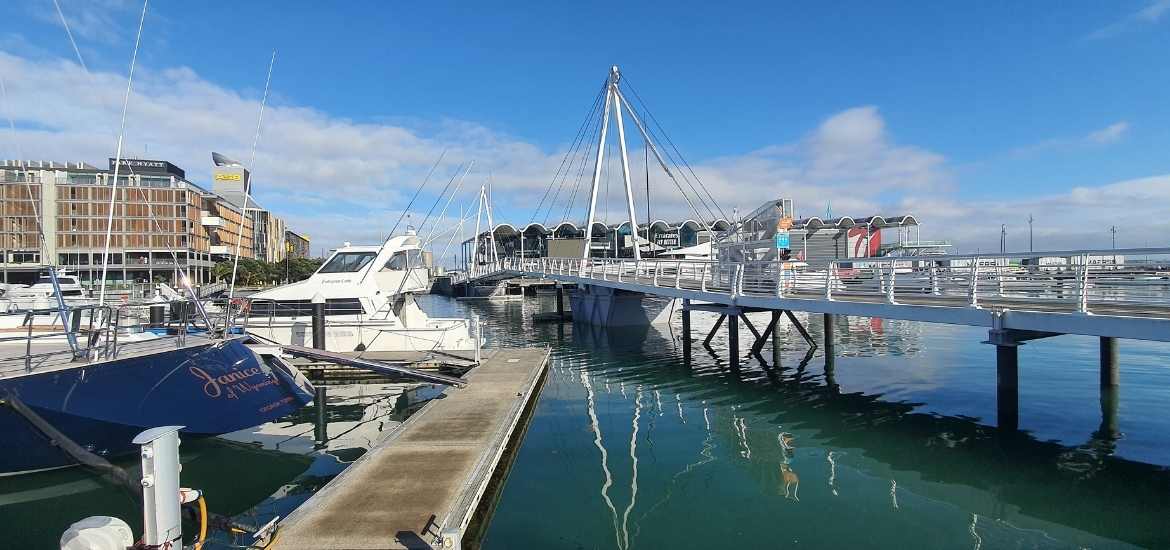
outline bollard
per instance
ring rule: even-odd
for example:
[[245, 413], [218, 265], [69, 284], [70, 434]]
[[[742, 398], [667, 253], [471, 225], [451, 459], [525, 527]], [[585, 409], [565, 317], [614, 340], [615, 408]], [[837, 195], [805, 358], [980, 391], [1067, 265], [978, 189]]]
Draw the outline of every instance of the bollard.
[[134, 438], [133, 443], [141, 446], [144, 533], [143, 540], [146, 547], [168, 548], [181, 546], [182, 533], [181, 526], [179, 472], [179, 449], [180, 441], [178, 432], [183, 426], [164, 426], [144, 431]]

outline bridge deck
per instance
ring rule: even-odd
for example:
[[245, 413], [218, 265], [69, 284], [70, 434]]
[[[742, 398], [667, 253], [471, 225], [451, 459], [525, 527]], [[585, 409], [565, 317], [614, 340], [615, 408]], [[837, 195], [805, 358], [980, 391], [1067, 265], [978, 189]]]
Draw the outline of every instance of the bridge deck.
[[972, 267], [968, 269], [905, 268], [906, 258], [867, 259], [864, 268], [844, 268], [835, 264], [819, 269], [782, 269], [775, 263], [720, 264], [702, 261], [685, 261], [592, 259], [587, 262], [544, 258], [493, 265], [478, 276], [496, 280], [509, 276], [537, 277], [581, 285], [594, 285], [642, 293], [733, 306], [826, 313], [1058, 333], [1170, 341], [1170, 279], [1117, 269], [1084, 269], [1074, 265], [1056, 269], [1030, 270], [1015, 266]]

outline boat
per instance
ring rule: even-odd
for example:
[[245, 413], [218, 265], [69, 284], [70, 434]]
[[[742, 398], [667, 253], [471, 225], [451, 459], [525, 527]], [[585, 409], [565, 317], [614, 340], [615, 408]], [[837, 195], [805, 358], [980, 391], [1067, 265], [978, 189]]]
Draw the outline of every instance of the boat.
[[470, 321], [460, 318], [429, 318], [415, 302], [415, 294], [428, 292], [430, 287], [429, 269], [425, 265], [420, 238], [409, 232], [388, 239], [380, 246], [355, 246], [347, 244], [336, 250], [310, 278], [251, 295], [237, 324], [243, 331], [277, 343], [304, 346], [313, 345], [313, 301], [318, 300], [325, 304], [325, 350], [339, 352], [470, 352], [477, 348]]
[[[93, 329], [76, 331], [58, 324], [56, 335], [0, 334], [0, 429], [8, 452], [0, 454], [0, 476], [76, 465], [80, 459], [58, 440], [57, 431], [86, 452], [105, 458], [136, 452], [131, 442], [136, 433], [158, 425], [182, 425], [185, 437], [213, 436], [276, 420], [310, 403], [314, 389], [297, 369], [282, 359], [279, 350], [253, 346], [247, 337], [213, 338], [206, 333], [178, 331], [174, 334], [147, 332], [126, 335], [117, 326], [116, 308], [107, 307], [94, 317], [106, 320]], [[81, 315], [81, 308], [72, 308], [67, 315]]]

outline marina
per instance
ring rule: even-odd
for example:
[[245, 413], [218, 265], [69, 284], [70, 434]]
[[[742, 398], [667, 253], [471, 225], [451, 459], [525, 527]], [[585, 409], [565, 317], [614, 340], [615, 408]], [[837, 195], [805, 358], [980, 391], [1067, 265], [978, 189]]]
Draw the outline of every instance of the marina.
[[[1164, 214], [1170, 176], [1161, 157], [1158, 111], [1137, 97], [1159, 85], [1100, 78], [1112, 84], [1025, 81], [1067, 57], [1069, 10], [1058, 25], [1021, 7], [1001, 20], [950, 8], [1010, 42], [1009, 19], [1026, 30], [1065, 33], [1028, 42], [1009, 60], [986, 57], [980, 32], [952, 34], [905, 51], [901, 43], [935, 33], [930, 14], [868, 14], [863, 34], [841, 13], [820, 13], [839, 48], [803, 47], [823, 41], [784, 6], [758, 6], [732, 25], [713, 6], [690, 24], [682, 13], [637, 19], [660, 54], [679, 64], [659, 63], [633, 48], [575, 50], [558, 38], [612, 36], [625, 20], [545, 13], [557, 6], [477, 15], [493, 29], [528, 28], [490, 37], [454, 26], [453, 43], [474, 48], [444, 62], [429, 57], [452, 46], [403, 25], [399, 7], [289, 6], [264, 16], [287, 34], [313, 20], [312, 55], [262, 26], [231, 44], [183, 5], [53, 5], [18, 17], [0, 45], [0, 112], [7, 121], [11, 158], [0, 161], [0, 547], [60, 550], [770, 548], [1170, 548], [1170, 248]], [[1159, 0], [1081, 38], [1077, 57], [1127, 60], [1140, 32], [1170, 13]], [[909, 23], [915, 30], [885, 37], [892, 49], [851, 41]], [[258, 63], [243, 85], [245, 57], [263, 45], [263, 88]], [[902, 57], [935, 69], [930, 79], [898, 70]], [[1066, 97], [1027, 97], [1029, 108], [1010, 116], [1028, 90], [1061, 90]], [[254, 5], [224, 11], [234, 21], [258, 20]], [[816, 79], [788, 65], [822, 67]], [[94, 127], [117, 137], [93, 144]], [[110, 40], [94, 45], [95, 24]]]

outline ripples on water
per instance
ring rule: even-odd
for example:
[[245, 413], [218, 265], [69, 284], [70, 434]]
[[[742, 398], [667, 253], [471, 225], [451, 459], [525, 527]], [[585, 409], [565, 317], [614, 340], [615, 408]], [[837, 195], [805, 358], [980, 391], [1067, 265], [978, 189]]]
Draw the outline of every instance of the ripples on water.
[[[725, 330], [713, 340], [710, 352], [697, 341], [691, 366], [683, 364], [677, 315], [672, 328], [610, 330], [582, 325], [534, 325], [527, 319], [541, 304], [532, 298], [523, 303], [462, 303], [493, 323], [487, 336], [501, 345], [552, 345], [553, 363], [538, 408], [483, 543], [486, 548], [655, 548], [770, 547], [793, 544], [814, 547], [1093, 548], [1170, 545], [1166, 516], [1170, 484], [1168, 377], [1164, 365], [1170, 346], [1121, 340], [1122, 383], [1117, 426], [1104, 425], [1097, 385], [1097, 339], [1068, 336], [1033, 342], [1020, 351], [1020, 433], [1002, 433], [995, 428], [995, 349], [982, 343], [986, 330], [864, 319], [839, 319], [837, 357], [829, 370], [819, 350], [811, 355], [797, 333], [784, 323], [779, 357], [766, 345], [761, 357], [744, 359], [739, 373], [727, 368]], [[695, 337], [700, 340], [713, 323], [714, 315], [695, 313]], [[802, 317], [815, 338], [821, 338], [820, 318]], [[750, 348], [750, 332], [742, 329], [741, 347]], [[767, 314], [752, 319], [762, 331]]]

